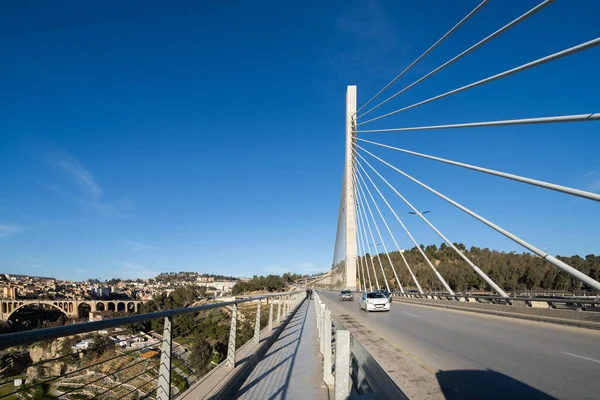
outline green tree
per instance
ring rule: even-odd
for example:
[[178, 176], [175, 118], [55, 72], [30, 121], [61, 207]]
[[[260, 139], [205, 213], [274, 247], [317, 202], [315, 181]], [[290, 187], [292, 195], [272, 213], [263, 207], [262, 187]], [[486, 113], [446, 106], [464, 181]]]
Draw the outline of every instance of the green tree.
[[210, 344], [206, 340], [202, 339], [197, 339], [199, 340], [195, 340], [191, 350], [190, 360], [192, 368], [200, 375], [202, 375], [208, 371], [211, 358], [213, 352]]

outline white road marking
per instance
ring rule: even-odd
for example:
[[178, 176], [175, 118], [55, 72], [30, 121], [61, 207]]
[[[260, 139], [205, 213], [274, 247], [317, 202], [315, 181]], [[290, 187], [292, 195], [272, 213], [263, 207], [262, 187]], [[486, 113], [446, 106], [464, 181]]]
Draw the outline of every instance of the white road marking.
[[420, 316], [407, 312], [405, 312], [403, 313], [414, 317], [421, 318], [423, 317], [421, 316]]
[[599, 363], [600, 363], [600, 360], [595, 359], [579, 355], [566, 352], [562, 352], [563, 354], [578, 358], [594, 362]]

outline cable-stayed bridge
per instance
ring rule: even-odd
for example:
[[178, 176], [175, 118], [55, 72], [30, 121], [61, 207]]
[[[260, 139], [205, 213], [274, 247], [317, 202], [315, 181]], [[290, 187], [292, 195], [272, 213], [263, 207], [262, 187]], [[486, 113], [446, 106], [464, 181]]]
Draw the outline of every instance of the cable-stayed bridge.
[[[579, 53], [599, 50], [600, 38], [589, 38], [498, 72], [481, 65], [482, 77], [429, 97], [400, 103], [411, 90], [444, 70], [459, 67], [457, 62], [514, 28], [523, 25], [555, 1], [545, 0], [510, 20], [506, 24], [406, 84], [402, 84], [416, 66], [491, 2], [486, 0], [478, 4], [380, 90], [363, 102], [358, 96], [359, 87], [349, 85], [346, 95], [345, 152], [344, 168], [332, 272], [296, 283], [288, 292], [249, 297], [154, 313], [137, 313], [110, 320], [0, 335], [0, 350], [10, 351], [0, 367], [0, 398], [33, 398], [39, 387], [47, 398], [77, 399], [108, 398], [204, 399], [209, 398], [286, 399], [365, 398], [402, 399], [596, 399], [600, 390], [597, 378], [600, 368], [600, 269], [582, 268], [550, 253], [532, 239], [506, 228], [502, 221], [479, 214], [477, 202], [461, 201], [441, 190], [438, 184], [406, 171], [398, 157], [420, 159], [448, 167], [447, 181], [456, 170], [468, 170], [496, 180], [535, 187], [541, 195], [551, 192], [594, 204], [600, 200], [597, 193], [506, 170], [394, 145], [379, 137], [433, 132], [478, 131], [534, 125], [540, 129], [554, 125], [587, 124], [598, 128], [600, 114], [587, 109], [575, 114], [545, 114], [537, 108], [527, 117], [472, 120], [464, 114], [442, 123], [385, 125], [395, 116], [436, 102], [568, 58], [576, 65]], [[489, 266], [474, 257], [435, 221], [437, 211], [424, 209], [413, 199], [414, 188], [430, 194], [534, 256], [538, 266], [551, 269], [577, 291], [523, 293], [499, 278]], [[418, 234], [404, 218], [407, 212], [442, 240], [445, 252], [452, 255], [458, 273], [469, 275], [476, 292], [461, 289], [422, 243]], [[132, 335], [72, 349], [68, 354], [29, 360], [29, 347], [42, 346], [79, 334], [79, 339], [118, 328], [127, 330]], [[218, 314], [226, 315], [227, 346], [225, 355], [198, 352], [194, 346], [205, 321]], [[356, 304], [363, 291], [384, 290], [393, 293], [390, 312], [374, 314], [361, 311]], [[340, 302], [339, 289], [353, 290], [355, 301]], [[139, 325], [153, 321], [152, 332], [139, 332]], [[89, 351], [103, 355], [90, 363]], [[315, 289], [312, 300], [306, 296], [306, 287]], [[27, 361], [25, 370], [14, 367]]]

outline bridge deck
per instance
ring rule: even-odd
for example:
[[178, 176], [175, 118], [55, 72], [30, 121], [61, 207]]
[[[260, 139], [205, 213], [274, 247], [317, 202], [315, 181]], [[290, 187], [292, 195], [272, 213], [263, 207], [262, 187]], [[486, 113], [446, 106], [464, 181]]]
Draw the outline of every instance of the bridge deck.
[[322, 364], [317, 335], [315, 315], [314, 300], [303, 303], [279, 337], [267, 351], [235, 394], [233, 398], [246, 399], [307, 399], [316, 400], [329, 398], [327, 386], [322, 382]]

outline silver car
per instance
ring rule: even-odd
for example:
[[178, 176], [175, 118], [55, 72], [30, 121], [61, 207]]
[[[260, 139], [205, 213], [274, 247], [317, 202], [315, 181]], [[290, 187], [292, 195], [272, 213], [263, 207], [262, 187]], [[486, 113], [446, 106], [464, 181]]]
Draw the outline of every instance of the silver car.
[[340, 301], [352, 301], [354, 300], [353, 293], [349, 290], [341, 290], [340, 295]]

